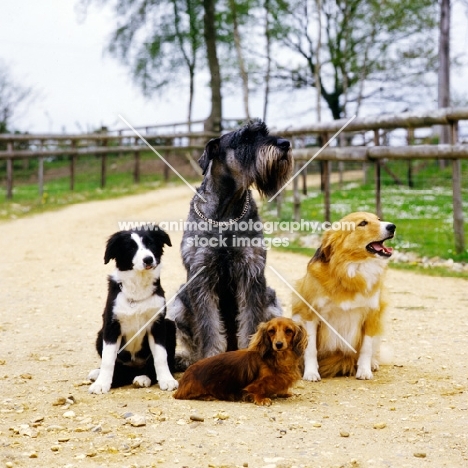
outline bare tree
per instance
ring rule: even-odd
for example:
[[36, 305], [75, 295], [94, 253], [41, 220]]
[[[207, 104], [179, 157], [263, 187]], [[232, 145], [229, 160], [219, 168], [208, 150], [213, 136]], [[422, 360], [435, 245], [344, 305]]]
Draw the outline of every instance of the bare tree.
[[35, 95], [33, 88], [19, 84], [13, 77], [5, 63], [0, 62], [0, 133], [5, 133], [11, 130], [11, 125], [15, 117], [18, 116], [21, 111], [22, 106], [33, 99]]

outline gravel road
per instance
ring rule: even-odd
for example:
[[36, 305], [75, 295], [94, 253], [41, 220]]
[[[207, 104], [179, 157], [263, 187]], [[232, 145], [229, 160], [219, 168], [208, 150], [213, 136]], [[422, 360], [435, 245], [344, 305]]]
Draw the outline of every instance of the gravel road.
[[[468, 467], [468, 402], [467, 395], [468, 307], [467, 282], [461, 279], [428, 277], [390, 269], [387, 277], [391, 303], [387, 316], [386, 346], [394, 351], [390, 364], [381, 368], [372, 381], [358, 381], [352, 378], [328, 379], [318, 383], [299, 382], [291, 399], [277, 400], [267, 409], [246, 403], [179, 401], [157, 387], [146, 389], [122, 388], [101, 396], [88, 394], [87, 372], [100, 364], [93, 346], [106, 296], [106, 277], [114, 266], [102, 264], [106, 238], [118, 229], [118, 221], [177, 221], [185, 218], [192, 193], [184, 185], [115, 200], [88, 203], [0, 224], [0, 299], [0, 465], [7, 467], [249, 467], [253, 468], [320, 467]], [[163, 259], [162, 282], [168, 300], [186, 278], [178, 250], [182, 232], [170, 232], [173, 248], [167, 248]], [[292, 282], [304, 274], [308, 258], [270, 250], [267, 262]], [[267, 280], [276, 289], [287, 315], [290, 311], [290, 290], [268, 269]]]

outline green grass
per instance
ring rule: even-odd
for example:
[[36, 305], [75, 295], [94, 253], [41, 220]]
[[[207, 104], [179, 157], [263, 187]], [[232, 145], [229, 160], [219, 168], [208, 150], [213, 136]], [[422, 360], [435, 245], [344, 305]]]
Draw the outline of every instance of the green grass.
[[[90, 157], [86, 158], [79, 158], [75, 170], [75, 186], [73, 191], [70, 190], [69, 160], [60, 160], [45, 163], [45, 174], [49, 173], [49, 180], [44, 185], [44, 192], [41, 198], [38, 193], [38, 186], [36, 182], [32, 183], [28, 182], [37, 172], [37, 161], [31, 161], [29, 167], [25, 168], [19, 163], [14, 170], [14, 183], [13, 200], [6, 200], [5, 181], [2, 181], [3, 191], [3, 198], [0, 202], [0, 220], [14, 219], [28, 215], [61, 208], [70, 204], [121, 197], [145, 192], [166, 186], [163, 176], [160, 172], [146, 174], [142, 171], [139, 184], [135, 184], [133, 178], [133, 160], [131, 156], [108, 157], [105, 188], [101, 188], [101, 162], [99, 158]], [[173, 184], [181, 183], [180, 179], [170, 171], [168, 183]], [[141, 164], [155, 158], [151, 153], [142, 153]]]
[[[396, 184], [388, 174], [382, 172], [382, 196], [383, 218], [397, 224], [397, 236], [387, 244], [402, 252], [412, 252], [422, 257], [447, 259], [451, 258], [457, 262], [468, 262], [468, 249], [460, 254], [455, 254], [453, 234], [451, 172], [450, 166], [442, 170], [434, 163], [420, 165], [419, 171], [413, 175], [414, 188]], [[337, 221], [347, 214], [354, 211], [366, 211], [375, 212], [375, 192], [373, 183], [364, 184], [359, 181], [344, 184], [341, 188], [336, 184], [332, 186], [331, 197], [331, 221]], [[307, 196], [302, 195], [301, 210], [301, 218], [311, 221], [324, 221], [324, 198], [319, 189], [309, 189]], [[427, 269], [417, 264], [394, 264], [395, 268], [410, 269], [428, 274], [455, 276], [468, 278], [468, 272], [457, 272], [441, 267]], [[306, 247], [303, 242], [313, 233], [304, 231], [290, 239], [289, 251], [310, 256], [315, 252], [315, 248]], [[463, 172], [462, 176], [464, 209], [464, 218], [468, 221], [468, 162], [464, 160], [462, 168]], [[293, 217], [292, 193], [287, 191], [281, 214], [281, 220], [290, 221]], [[402, 181], [406, 182], [407, 162], [389, 164], [393, 173], [397, 174]], [[278, 221], [276, 207], [263, 205], [262, 214], [264, 221]], [[465, 223], [465, 243], [468, 248], [468, 223]]]
[[[458, 255], [454, 253], [452, 221], [451, 168], [440, 169], [435, 162], [425, 163], [412, 162], [414, 188], [396, 185], [391, 175], [382, 170], [382, 202], [384, 218], [397, 224], [397, 236], [389, 245], [400, 251], [414, 252], [422, 257], [449, 259], [461, 262], [468, 262], [468, 251]], [[165, 185], [162, 175], [155, 172], [148, 174], [142, 173], [140, 185], [133, 182], [131, 156], [108, 157], [108, 165], [106, 187], [100, 189], [100, 158], [79, 158], [76, 169], [75, 191], [70, 191], [69, 164], [67, 160], [46, 163], [46, 172], [58, 174], [45, 184], [43, 197], [39, 198], [37, 184], [28, 182], [37, 169], [33, 160], [27, 169], [21, 165], [15, 166], [15, 184], [13, 201], [7, 201], [4, 194], [0, 206], [0, 219], [11, 219], [62, 207], [70, 204], [105, 199], [146, 192]], [[375, 212], [375, 190], [372, 182], [364, 184], [359, 180], [346, 183], [341, 187], [337, 184], [332, 186], [331, 205], [332, 221], [336, 221], [348, 213], [361, 210]], [[302, 196], [301, 212], [302, 218], [311, 221], [324, 221], [324, 206], [323, 195], [318, 188], [310, 188], [307, 196]], [[304, 239], [312, 233], [301, 232], [299, 236], [291, 238], [289, 247], [281, 249], [311, 257], [316, 249], [303, 245]], [[443, 268], [426, 269], [416, 264], [394, 264], [394, 268], [409, 269], [429, 274], [468, 277], [468, 273], [459, 273]], [[462, 167], [463, 194], [465, 219], [468, 219], [468, 161], [464, 161]], [[396, 162], [387, 164], [402, 182], [407, 183], [408, 162]], [[291, 221], [293, 216], [292, 193], [288, 192], [282, 208], [281, 221]], [[261, 214], [264, 221], [278, 221], [275, 205], [264, 202], [261, 208]], [[170, 172], [170, 183], [180, 183], [179, 178]], [[150, 153], [142, 156], [142, 164], [154, 157]], [[347, 169], [357, 169], [361, 166], [347, 165]], [[372, 181], [372, 167], [366, 180]], [[468, 234], [465, 242], [468, 246]]]

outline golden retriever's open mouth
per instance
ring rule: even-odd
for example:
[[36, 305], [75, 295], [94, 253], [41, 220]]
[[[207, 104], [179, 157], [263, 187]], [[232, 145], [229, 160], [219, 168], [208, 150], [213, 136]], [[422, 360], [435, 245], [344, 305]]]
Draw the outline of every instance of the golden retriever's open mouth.
[[366, 247], [367, 251], [368, 251], [373, 254], [378, 254], [378, 255], [383, 257], [387, 257], [387, 258], [391, 256], [394, 250], [390, 247], [386, 247], [383, 243], [387, 240], [392, 238], [394, 236], [391, 236], [381, 241], [376, 241], [369, 243]]

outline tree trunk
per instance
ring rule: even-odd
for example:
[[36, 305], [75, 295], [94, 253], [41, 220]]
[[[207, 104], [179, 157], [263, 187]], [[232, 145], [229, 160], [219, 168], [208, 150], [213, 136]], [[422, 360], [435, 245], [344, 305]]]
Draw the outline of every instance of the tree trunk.
[[321, 58], [320, 54], [322, 46], [322, 9], [321, 0], [316, 0], [317, 11], [318, 17], [317, 34], [318, 34], [317, 40], [317, 44], [315, 52], [316, 58], [315, 71], [314, 78], [316, 90], [317, 120], [319, 122], [321, 122], [321, 96], [322, 92], [320, 74], [321, 76]]
[[[450, 5], [450, 0], [441, 0], [440, 7], [440, 18], [439, 53], [438, 87], [438, 108], [450, 107]], [[444, 144], [448, 144], [450, 139], [449, 128], [448, 126], [440, 126], [440, 143]]]
[[210, 78], [211, 98], [211, 111], [209, 116], [205, 122], [205, 130], [217, 133], [221, 132], [222, 108], [221, 83], [220, 70], [217, 52], [216, 43], [215, 4], [215, 0], [203, 0], [204, 12], [204, 33]]
[[249, 105], [249, 96], [248, 79], [248, 75], [245, 66], [241, 45], [241, 40], [237, 18], [237, 14], [236, 12], [237, 6], [235, 0], [230, 0], [229, 3], [231, 11], [233, 26], [234, 45], [235, 45], [239, 68], [242, 84], [244, 108], [247, 121], [250, 120]]
[[265, 0], [264, 8], [265, 10], [265, 30], [266, 52], [266, 57], [267, 63], [265, 77], [265, 88], [263, 112], [263, 121], [265, 122], [267, 118], [267, 114], [269, 101], [270, 88], [271, 68], [271, 41], [269, 13], [270, 9], [270, 4], [269, 0]]

